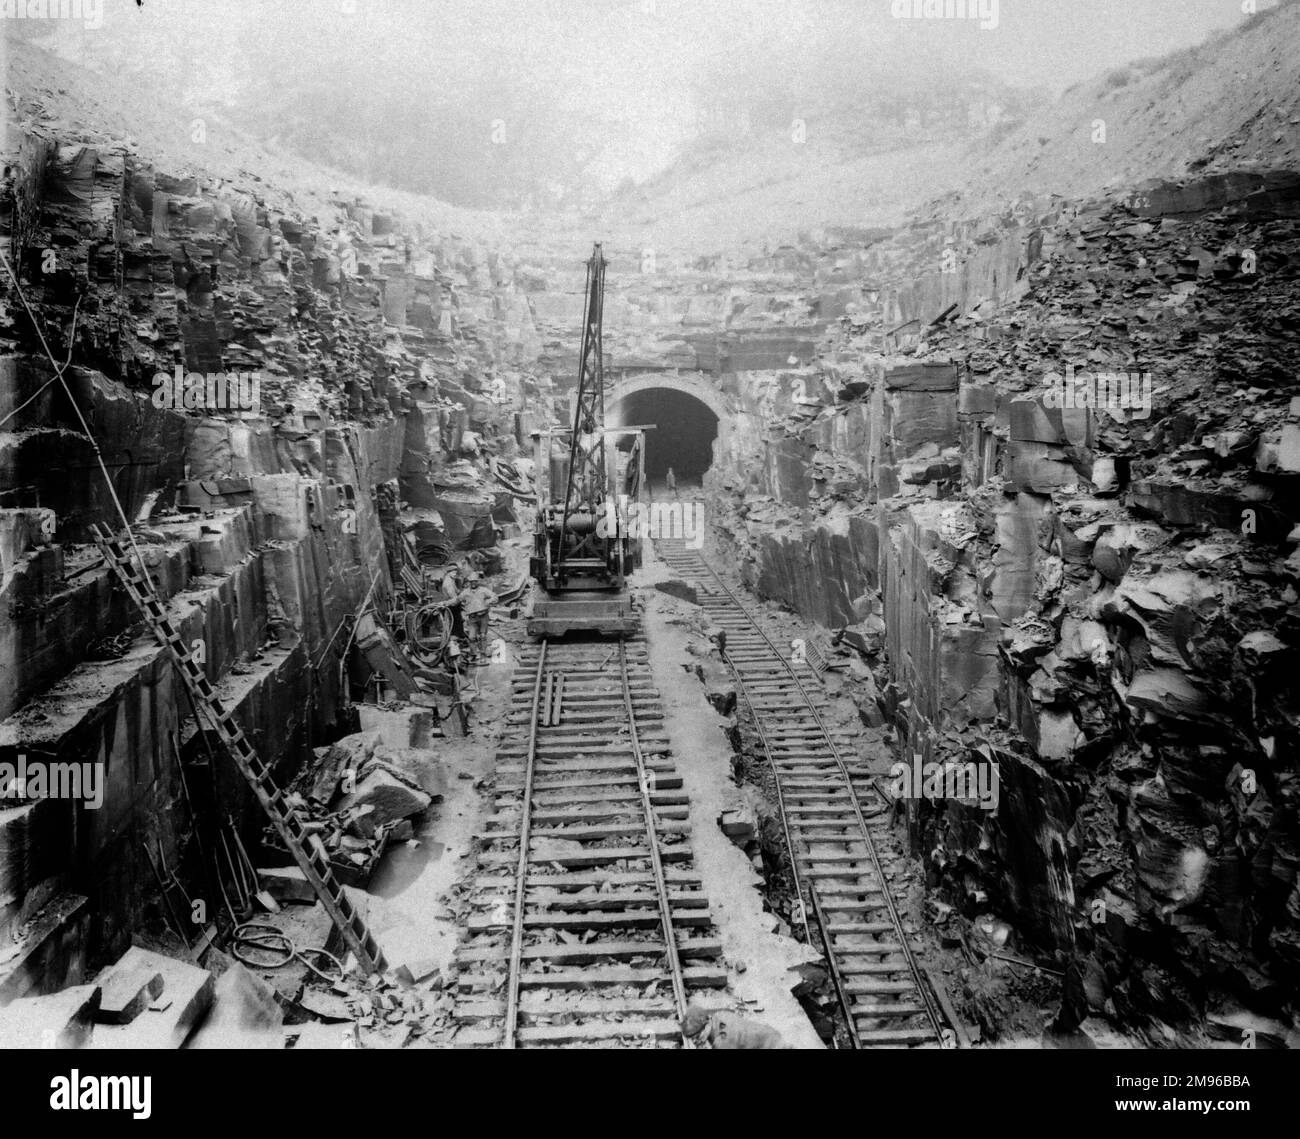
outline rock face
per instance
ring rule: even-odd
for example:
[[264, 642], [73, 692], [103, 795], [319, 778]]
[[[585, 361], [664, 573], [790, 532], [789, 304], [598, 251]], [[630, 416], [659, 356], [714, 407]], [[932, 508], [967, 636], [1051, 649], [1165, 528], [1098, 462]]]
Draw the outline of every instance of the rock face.
[[[993, 910], [1066, 965], [1088, 1010], [1141, 1019], [1242, 1021], [1216, 1004], [1225, 993], [1269, 1016], [1295, 1006], [1300, 980], [1300, 770], [1295, 752], [1299, 455], [1300, 177], [1254, 171], [1134, 187], [1122, 201], [1019, 200], [995, 218], [917, 222], [899, 230], [825, 229], [760, 255], [690, 259], [610, 247], [606, 353], [612, 397], [647, 380], [693, 394], [721, 416], [708, 488], [708, 537], [758, 591], [837, 631], [861, 654], [843, 681], [868, 722], [889, 721], [904, 759], [970, 759], [997, 769], [999, 795], [992, 811], [957, 802], [909, 804], [915, 843], [946, 902], [972, 916]], [[513, 516], [500, 468], [565, 409], [577, 349], [585, 251], [522, 240], [510, 250], [344, 192], [289, 193], [251, 174], [220, 178], [161, 164], [100, 133], [46, 120], [30, 100], [19, 100], [0, 189], [0, 232], [56, 359], [72, 360], [61, 385], [7, 279], [0, 337], [0, 679], [0, 757], [95, 763], [105, 774], [102, 805], [42, 799], [0, 806], [0, 933], [24, 941], [17, 967], [0, 963], [0, 1002], [117, 956], [155, 889], [134, 834], [181, 862], [178, 764], [199, 754], [170, 665], [85, 542], [91, 523], [141, 519], [143, 560], [184, 639], [203, 639], [208, 677], [284, 782], [345, 730], [338, 634], [372, 588], [389, 595], [403, 520], [422, 556], [485, 555]], [[383, 823], [421, 809], [438, 793], [398, 752], [367, 748], [344, 808], [347, 839], [365, 844]], [[158, 376], [258, 376], [251, 405], [161, 401]], [[215, 805], [252, 829], [248, 789], [222, 770]], [[716, 674], [709, 697], [726, 712], [736, 693]], [[82, 416], [111, 474], [111, 495]]]
[[1292, 449], [1300, 434], [1300, 404], [1291, 394], [1300, 366], [1300, 176], [1280, 172], [1140, 187], [1120, 200], [1022, 202], [1015, 213], [942, 229], [921, 223], [852, 254], [861, 274], [847, 314], [822, 342], [818, 364], [797, 386], [816, 395], [813, 407], [765, 403], [742, 385], [739, 413], [707, 482], [717, 512], [710, 538], [759, 591], [855, 638], [860, 623], [879, 613], [887, 630], [880, 696], [898, 733], [900, 758], [972, 760], [997, 767], [1000, 794], [994, 811], [948, 801], [909, 803], [916, 848], [929, 862], [932, 884], [970, 917], [993, 909], [1041, 948], [1078, 967], [1093, 1012], [1189, 1024], [1230, 998], [1277, 1016], [1300, 991], [1300, 760], [1294, 712], [1300, 522]]
[[[0, 965], [0, 1000], [78, 979], [87, 958], [97, 965], [118, 955], [157, 892], [141, 839], [172, 867], [184, 864], [186, 821], [177, 764], [205, 754], [170, 663], [86, 540], [93, 522], [121, 529], [117, 503], [135, 521], [142, 557], [173, 622], [187, 643], [202, 642], [208, 678], [283, 783], [312, 752], [350, 726], [341, 710], [351, 677], [340, 667], [341, 629], [367, 596], [391, 597], [403, 503], [419, 506], [420, 544], [434, 558], [472, 550], [491, 562], [499, 529], [514, 517], [488, 466], [519, 451], [522, 368], [534, 365], [542, 348], [515, 265], [482, 246], [343, 194], [323, 194], [305, 201], [250, 174], [236, 179], [170, 171], [98, 132], [49, 121], [25, 100], [7, 145], [0, 232], [55, 359], [71, 358], [64, 391], [6, 274], [0, 363], [0, 686], [0, 762], [88, 763], [102, 774], [102, 802], [44, 798], [0, 802], [0, 934], [42, 929], [42, 941]], [[214, 791], [217, 814], [235, 816], [250, 843], [262, 821], [248, 788], [222, 760]], [[375, 809], [427, 805], [430, 793], [404, 781], [400, 767]], [[549, 403], [550, 381], [528, 380], [538, 405]], [[83, 425], [83, 416], [111, 476], [112, 494]]]

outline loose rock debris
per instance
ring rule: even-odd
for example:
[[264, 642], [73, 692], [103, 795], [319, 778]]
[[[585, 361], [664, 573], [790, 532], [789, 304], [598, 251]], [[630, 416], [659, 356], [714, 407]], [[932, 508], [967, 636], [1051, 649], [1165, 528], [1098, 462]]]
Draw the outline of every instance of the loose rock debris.
[[[0, 712], [0, 1043], [25, 1047], [471, 1047], [498, 1044], [772, 1048], [853, 1045], [845, 984], [867, 1008], [866, 1044], [1295, 1048], [1300, 1012], [1300, 828], [1294, 675], [1300, 599], [1300, 137], [1285, 46], [1300, 30], [1293, 5], [1168, 60], [1140, 61], [1066, 94], [1031, 127], [1027, 95], [1005, 93], [1012, 118], [975, 148], [995, 170], [884, 223], [862, 199], [898, 156], [815, 153], [828, 186], [852, 169], [852, 219], [781, 217], [761, 243], [666, 249], [656, 207], [679, 235], [710, 208], [734, 213], [737, 234], [806, 175], [768, 153], [765, 184], [719, 190], [766, 145], [748, 128], [686, 152], [670, 210], [651, 179], [599, 206], [612, 268], [605, 395], [611, 409], [655, 411], [646, 504], [701, 507], [703, 557], [754, 609], [863, 789], [882, 858], [879, 884], [836, 895], [845, 873], [828, 873], [830, 916], [810, 924], [790, 837], [826, 818], [819, 788], [784, 813], [771, 750], [816, 767], [806, 724], [771, 722], [772, 677], [753, 667], [755, 636], [720, 617], [703, 580], [640, 565], [637, 601], [676, 636], [638, 645], [625, 705], [602, 644], [596, 679], [569, 677], [539, 760], [534, 829], [518, 858], [528, 641], [534, 433], [568, 425], [580, 241], [569, 221], [533, 207], [499, 218], [369, 184], [245, 139], [178, 152], [159, 100], [16, 35], [0, 218], [0, 612], [6, 665]], [[372, 974], [349, 956], [319, 892], [221, 751], [219, 724], [236, 721], [302, 823], [303, 849], [321, 858], [390, 954]], [[932, 1024], [873, 1039], [900, 993], [883, 960], [840, 977], [834, 945], [866, 893], [888, 897]], [[94, 524], [121, 534], [215, 696], [195, 705], [90, 540]], [[848, 136], [911, 150], [954, 142], [952, 115], [926, 94], [894, 112], [855, 102]], [[487, 644], [472, 652], [455, 590], [480, 573], [495, 596]], [[1125, 136], [1084, 156], [1064, 117], [1099, 105]], [[86, 794], [52, 795], [17, 771], [19, 759], [85, 779]], [[715, 420], [696, 498], [682, 464], [696, 417]], [[708, 729], [724, 741], [724, 772], [692, 754], [682, 734]], [[1223, 112], [1243, 125], [1186, 122], [1229, 71]], [[820, 855], [853, 867], [851, 840], [821, 832]]]

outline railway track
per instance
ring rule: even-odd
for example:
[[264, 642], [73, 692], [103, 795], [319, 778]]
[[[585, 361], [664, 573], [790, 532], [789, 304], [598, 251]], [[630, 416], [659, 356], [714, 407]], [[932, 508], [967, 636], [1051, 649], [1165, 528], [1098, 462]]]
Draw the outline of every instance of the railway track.
[[867, 770], [823, 719], [824, 695], [819, 685], [810, 688], [788, 657], [768, 635], [763, 625], [698, 553], [679, 540], [656, 541], [657, 553], [672, 570], [695, 587], [703, 611], [725, 634], [725, 655], [773, 771], [799, 903], [797, 918], [812, 945], [819, 940], [826, 953], [833, 981], [854, 1047], [906, 1047], [949, 1044], [954, 1040], [899, 916], [879, 852], [887, 831], [886, 802]]
[[643, 639], [635, 637], [615, 643], [539, 641], [525, 646], [512, 682], [510, 709], [498, 757], [494, 807], [481, 840], [464, 938], [458, 948], [457, 1045], [513, 1047], [613, 1046], [681, 1047], [680, 1019], [691, 990], [726, 987], [727, 975], [705, 894], [692, 860], [687, 799], [674, 765]]

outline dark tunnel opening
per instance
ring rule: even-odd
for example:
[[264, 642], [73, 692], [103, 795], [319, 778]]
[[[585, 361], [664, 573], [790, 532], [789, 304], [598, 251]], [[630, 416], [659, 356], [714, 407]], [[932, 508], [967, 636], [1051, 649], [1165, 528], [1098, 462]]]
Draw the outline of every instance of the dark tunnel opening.
[[654, 425], [654, 430], [646, 432], [646, 476], [653, 486], [662, 486], [670, 466], [680, 486], [702, 485], [703, 476], [712, 463], [712, 446], [718, 431], [718, 417], [705, 403], [693, 396], [670, 388], [657, 388], [631, 393], [613, 405], [613, 422], [625, 425]]

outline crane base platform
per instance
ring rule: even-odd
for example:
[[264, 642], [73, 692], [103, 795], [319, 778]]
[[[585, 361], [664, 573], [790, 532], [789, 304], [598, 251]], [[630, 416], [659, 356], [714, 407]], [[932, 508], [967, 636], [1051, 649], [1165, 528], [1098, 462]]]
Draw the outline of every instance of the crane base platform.
[[610, 636], [625, 636], [640, 632], [640, 618], [627, 591], [567, 591], [551, 594], [539, 592], [527, 621], [527, 631], [530, 636], [557, 637], [570, 633], [592, 633]]

